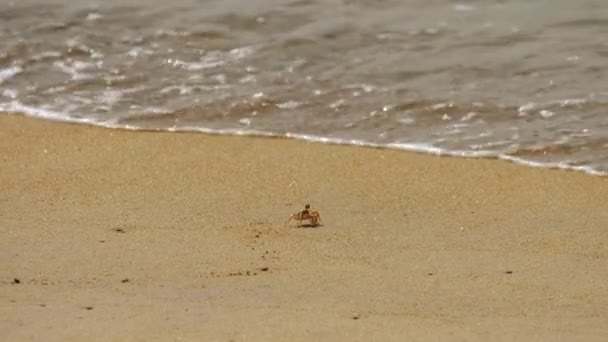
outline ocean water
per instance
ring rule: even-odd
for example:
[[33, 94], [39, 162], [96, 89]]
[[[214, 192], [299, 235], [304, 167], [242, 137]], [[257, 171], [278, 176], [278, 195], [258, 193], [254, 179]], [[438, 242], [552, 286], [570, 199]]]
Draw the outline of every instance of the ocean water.
[[600, 175], [608, 175], [608, 3], [604, 0], [461, 0], [171, 0], [87, 0], [0, 0], [0, 110], [48, 119], [134, 129], [279, 136], [333, 143], [382, 147], [453, 156], [501, 158], [533, 166], [565, 168]]

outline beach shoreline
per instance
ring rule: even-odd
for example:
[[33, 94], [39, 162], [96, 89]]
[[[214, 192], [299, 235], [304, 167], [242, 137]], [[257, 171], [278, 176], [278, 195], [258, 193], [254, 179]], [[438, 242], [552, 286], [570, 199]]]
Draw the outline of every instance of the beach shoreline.
[[[391, 150], [320, 144], [284, 139], [208, 135], [197, 133], [137, 132], [44, 121], [21, 116], [0, 114], [0, 147], [3, 169], [0, 175], [1, 288], [0, 338], [7, 341], [62, 340], [405, 340], [515, 340], [601, 340], [608, 335], [608, 276], [604, 270], [608, 260], [608, 179], [570, 171], [526, 167], [499, 160], [438, 157]], [[320, 211], [322, 222], [319, 228], [298, 228], [285, 220], [308, 203]]]

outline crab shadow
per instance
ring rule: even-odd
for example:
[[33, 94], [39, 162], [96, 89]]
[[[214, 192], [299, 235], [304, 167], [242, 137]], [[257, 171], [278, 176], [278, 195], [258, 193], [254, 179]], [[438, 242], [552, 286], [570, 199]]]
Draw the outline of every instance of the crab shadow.
[[303, 224], [296, 227], [297, 228], [319, 228], [324, 226], [321, 224]]

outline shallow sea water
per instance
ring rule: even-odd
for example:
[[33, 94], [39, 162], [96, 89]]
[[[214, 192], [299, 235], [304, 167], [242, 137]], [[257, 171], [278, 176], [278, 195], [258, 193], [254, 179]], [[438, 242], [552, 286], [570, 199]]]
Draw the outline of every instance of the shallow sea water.
[[599, 175], [608, 174], [608, 4], [603, 0], [510, 0], [494, 1], [404, 0], [304, 0], [213, 1], [209, 0], [132, 1], [0, 0], [0, 111], [21, 113], [42, 118], [135, 129], [280, 136], [325, 142], [383, 147], [445, 155], [502, 158], [533, 166], [566, 168]]

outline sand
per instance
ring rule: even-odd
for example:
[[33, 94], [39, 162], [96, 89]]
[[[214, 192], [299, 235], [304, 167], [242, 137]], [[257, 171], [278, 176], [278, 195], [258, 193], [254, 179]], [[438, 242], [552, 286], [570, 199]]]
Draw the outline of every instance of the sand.
[[[125, 131], [57, 123], [1, 114], [0, 123], [0, 341], [213, 341], [283, 341], [526, 340], [601, 341], [608, 335], [608, 178], [567, 171], [530, 168], [496, 160], [447, 158], [376, 149], [326, 145], [278, 139]], [[321, 213], [322, 227], [301, 229], [285, 220], [308, 202]]]

